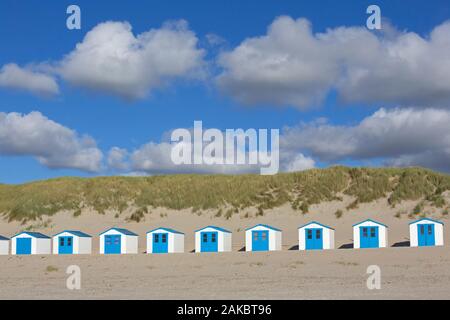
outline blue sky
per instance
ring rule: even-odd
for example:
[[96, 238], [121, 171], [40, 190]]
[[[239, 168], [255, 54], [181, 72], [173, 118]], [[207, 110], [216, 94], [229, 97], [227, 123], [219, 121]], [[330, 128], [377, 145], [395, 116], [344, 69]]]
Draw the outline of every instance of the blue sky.
[[[16, 183], [67, 175], [87, 176], [117, 174], [151, 174], [168, 171], [155, 165], [150, 168], [133, 163], [133, 153], [150, 142], [160, 143], [164, 134], [175, 128], [190, 128], [195, 120], [203, 120], [204, 126], [218, 128], [290, 128], [294, 134], [286, 138], [286, 161], [295, 162], [299, 154], [311, 160], [306, 165], [301, 161], [294, 167], [300, 170], [311, 166], [322, 167], [338, 163], [350, 165], [421, 165], [447, 172], [447, 145], [436, 143], [430, 147], [428, 141], [449, 134], [441, 123], [447, 116], [450, 89], [445, 84], [440, 92], [430, 92], [426, 84], [413, 91], [418, 94], [414, 100], [402, 86], [396, 92], [404, 91], [404, 96], [393, 94], [379, 99], [356, 99], [358, 86], [345, 84], [347, 76], [336, 76], [336, 83], [342, 81], [344, 89], [330, 85], [319, 102], [293, 103], [279, 98], [281, 92], [302, 91], [303, 78], [292, 77], [297, 84], [281, 79], [273, 86], [275, 99], [270, 98], [270, 89], [257, 87], [269, 79], [258, 80], [257, 73], [243, 82], [238, 76], [227, 77], [224, 88], [217, 84], [218, 78], [227, 71], [239, 72], [239, 66], [219, 63], [221, 54], [232, 54], [247, 39], [257, 39], [268, 34], [268, 29], [281, 15], [293, 20], [304, 18], [310, 22], [313, 35], [338, 28], [356, 27], [375, 34], [381, 43], [385, 36], [365, 29], [367, 8], [373, 1], [165, 1], [64, 1], [5, 1], [0, 2], [0, 36], [3, 41], [0, 57], [0, 67], [11, 63], [34, 74], [46, 74], [58, 84], [58, 93], [43, 97], [7, 78], [2, 85], [0, 75], [0, 114], [20, 113], [16, 123], [18, 130], [29, 120], [21, 118], [36, 110], [44, 118], [76, 133], [76, 140], [88, 134], [102, 154], [101, 165], [94, 170], [70, 164], [70, 161], [49, 160], [45, 142], [38, 148], [35, 141], [28, 142], [30, 132], [17, 135], [5, 121], [0, 123], [0, 183]], [[187, 20], [187, 29], [197, 39], [196, 50], [202, 50], [202, 77], [192, 77], [185, 72], [164, 82], [164, 86], [149, 87], [144, 97], [126, 99], [107, 89], [97, 90], [82, 82], [97, 75], [84, 74], [79, 78], [51, 69], [74, 50], [77, 43], [83, 43], [86, 34], [107, 21], [129, 22], [134, 37], [151, 29], [160, 29], [166, 21]], [[450, 20], [450, 6], [447, 1], [411, 1], [391, 0], [375, 2], [382, 9], [383, 26], [396, 29], [395, 39], [384, 50], [384, 55], [393, 48], [402, 54], [402, 35], [411, 33], [428, 42], [432, 30]], [[406, 73], [396, 83], [412, 79], [410, 75], [418, 75], [417, 82], [446, 81], [432, 70], [422, 78], [412, 66], [425, 60], [405, 50], [415, 60], [406, 67], [396, 60], [387, 66], [387, 70], [397, 67]], [[416, 52], [425, 55], [429, 52], [439, 58], [429, 57], [446, 68], [450, 54], [446, 43], [431, 40], [424, 50]], [[82, 30], [67, 30], [65, 9], [71, 3], [81, 7]], [[429, 119], [437, 122], [409, 141], [402, 141], [410, 130], [411, 119]], [[108, 166], [108, 154], [115, 146], [126, 152], [126, 170]], [[300, 47], [286, 53], [294, 67], [304, 57], [312, 58], [303, 51], [299, 37]], [[234, 88], [247, 85], [253, 91], [252, 102], [240, 99]], [[372, 122], [386, 124], [385, 117], [393, 123], [392, 127], [383, 127], [375, 132], [389, 132], [390, 137], [364, 131], [373, 129]], [[342, 66], [350, 75], [362, 65], [353, 66], [358, 57], [349, 58]], [[336, 58], [337, 70], [351, 52], [324, 57], [326, 62]], [[295, 38], [299, 29], [291, 22], [285, 28]], [[304, 62], [307, 66], [318, 64], [317, 74], [322, 72], [321, 61]], [[207, 42], [212, 34], [221, 41], [217, 43]], [[395, 145], [384, 143], [396, 134]], [[272, 38], [262, 48], [279, 43]], [[327, 118], [326, 126], [317, 123], [317, 119]], [[337, 143], [343, 143], [339, 150], [331, 151]], [[330, 41], [333, 48], [345, 47]], [[305, 79], [306, 92], [312, 85]], [[276, 55], [283, 56], [282, 49], [277, 48]], [[29, 151], [24, 145], [35, 145]], [[267, 93], [267, 100], [258, 98]], [[354, 46], [364, 47], [362, 41]], [[251, 49], [264, 50], [257, 45]], [[450, 36], [445, 28], [441, 33]], [[344, 91], [348, 99], [341, 99]], [[377, 87], [377, 82], [366, 82]], [[330, 145], [320, 146], [326, 140]], [[159, 156], [149, 153], [148, 158]], [[346, 149], [356, 139], [355, 145]], [[339, 142], [333, 143], [333, 135]], [[11, 139], [16, 143], [10, 147]]]

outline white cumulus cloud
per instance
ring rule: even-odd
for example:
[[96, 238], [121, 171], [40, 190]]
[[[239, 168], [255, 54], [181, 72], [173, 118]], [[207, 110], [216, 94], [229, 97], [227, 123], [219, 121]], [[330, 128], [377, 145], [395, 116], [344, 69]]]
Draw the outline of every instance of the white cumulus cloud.
[[286, 128], [280, 140], [281, 148], [290, 152], [306, 152], [314, 158], [326, 162], [331, 162], [345, 160], [380, 160], [389, 165], [400, 166], [420, 165], [440, 170], [450, 171], [450, 128], [448, 124], [450, 120], [450, 111], [439, 109], [429, 108], [421, 110], [413, 108], [398, 108], [387, 110], [382, 108], [355, 125], [336, 125], [320, 122], [300, 125], [295, 127]]
[[51, 96], [59, 94], [59, 88], [57, 83], [53, 76], [26, 68], [20, 68], [17, 64], [11, 63], [3, 66], [0, 70], [0, 87], [20, 90], [29, 92], [39, 96]]
[[[240, 165], [234, 164], [180, 164], [178, 165], [173, 162], [171, 156], [172, 144], [167, 142], [156, 143], [154, 142], [147, 143], [132, 152], [130, 157], [131, 167], [133, 171], [146, 172], [150, 174], [173, 173], [199, 173], [222, 174], [259, 173], [259, 165], [241, 164]], [[193, 145], [191, 145], [191, 149], [194, 150]]]
[[[223, 148], [221, 155], [212, 155], [206, 151], [211, 142], [203, 142], [203, 148], [196, 149], [191, 141], [186, 141], [180, 142], [187, 150], [191, 150], [190, 157], [192, 164], [176, 164], [172, 157], [172, 148], [179, 143], [175, 143], [165, 142], [171, 134], [165, 133], [166, 140], [158, 143], [151, 141], [129, 152], [124, 149], [115, 147], [110, 150], [110, 158], [118, 159], [122, 171], [143, 172], [150, 174], [185, 173], [233, 174], [254, 173], [261, 173], [261, 168], [278, 167], [278, 161], [275, 153], [270, 155], [270, 159], [262, 161], [261, 158], [265, 158], [265, 152], [257, 149], [247, 148], [234, 150], [232, 155], [227, 148], [228, 143], [234, 144], [233, 140], [229, 141]], [[294, 152], [290, 149], [285, 152], [280, 149], [279, 158], [279, 171], [299, 171], [309, 169], [315, 167], [315, 160], [300, 153]], [[196, 155], [203, 159], [202, 164], [196, 164], [192, 161]], [[116, 162], [111, 160], [108, 165], [113, 169], [120, 169]], [[243, 163], [238, 162], [238, 158], [243, 159]], [[256, 162], [251, 163], [250, 158], [253, 158]], [[237, 135], [244, 134], [243, 132]]]
[[108, 167], [114, 170], [127, 170], [128, 168], [128, 157], [129, 155], [127, 150], [122, 148], [116, 147], [114, 147], [109, 150], [107, 161]]
[[439, 25], [425, 38], [413, 32], [401, 32], [394, 29], [389, 25], [385, 25], [384, 32], [374, 33], [363, 27], [340, 27], [328, 30], [322, 33], [314, 33], [308, 20], [284, 16], [276, 19], [268, 28], [267, 34], [246, 39], [235, 48], [220, 55], [217, 61], [223, 70], [215, 80], [222, 91], [245, 104], [271, 104], [285, 106], [292, 106], [303, 109], [320, 104], [332, 90], [336, 90], [340, 98], [347, 102], [384, 103], [398, 105], [413, 105], [446, 106], [450, 99], [450, 22]]
[[197, 46], [198, 39], [194, 33], [188, 29], [187, 23], [183, 21], [178, 21], [171, 23], [167, 23], [158, 29], [152, 29], [137, 35], [133, 35], [131, 25], [126, 22], [107, 22], [99, 24], [86, 34], [82, 42], [77, 44], [75, 49], [60, 62], [59, 72], [64, 79], [77, 86], [91, 90], [109, 93], [128, 99], [136, 99], [146, 97], [151, 90], [162, 86], [171, 80], [181, 78], [196, 78], [202, 74], [204, 63], [203, 59], [205, 52]]
[[298, 153], [293, 156], [289, 157], [283, 156], [286, 158], [285, 159], [282, 163], [282, 170], [286, 172], [290, 172], [301, 171], [309, 169], [315, 168], [316, 164], [314, 160], [310, 157], [308, 157], [301, 153]]
[[44, 116], [39, 112], [32, 112], [28, 114], [10, 113], [0, 112], [0, 155], [9, 156], [33, 156], [41, 163], [50, 168], [64, 168], [77, 169], [90, 172], [95, 172], [101, 170], [102, 153], [97, 147], [95, 142], [90, 136], [81, 136], [75, 131], [53, 121]]

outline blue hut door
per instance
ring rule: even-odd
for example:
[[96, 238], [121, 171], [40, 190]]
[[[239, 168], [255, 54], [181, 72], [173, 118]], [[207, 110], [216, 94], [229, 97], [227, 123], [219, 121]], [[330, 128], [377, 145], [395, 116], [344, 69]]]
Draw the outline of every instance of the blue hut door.
[[323, 249], [323, 233], [321, 228], [308, 228], [310, 229], [305, 229], [305, 246], [306, 250], [319, 250]]
[[216, 232], [201, 232], [200, 237], [201, 235], [201, 252], [217, 252], [218, 250], [218, 233]]
[[16, 241], [16, 254], [31, 254], [31, 238], [17, 238]]
[[378, 248], [379, 246], [379, 238], [378, 227], [374, 226], [369, 226], [365, 227], [360, 227], [360, 248]]
[[105, 235], [104, 240], [105, 241], [104, 248], [104, 253], [107, 254], [120, 254], [121, 252], [121, 235]]
[[69, 236], [60, 236], [58, 240], [59, 240], [58, 253], [61, 254], [73, 254], [73, 237]]
[[435, 240], [434, 225], [432, 224], [419, 224], [417, 225], [418, 231], [418, 245], [421, 246], [434, 246], [435, 244]]
[[153, 253], [168, 253], [168, 233], [154, 233], [153, 236]]
[[265, 231], [252, 231], [252, 251], [268, 251], [269, 249], [269, 233], [266, 229]]

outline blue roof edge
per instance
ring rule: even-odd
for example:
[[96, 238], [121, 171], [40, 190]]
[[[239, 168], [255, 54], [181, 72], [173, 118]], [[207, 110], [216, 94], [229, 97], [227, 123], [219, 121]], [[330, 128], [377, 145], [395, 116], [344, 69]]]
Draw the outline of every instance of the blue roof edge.
[[282, 232], [282, 230], [275, 227], [269, 226], [271, 225], [263, 224], [257, 224], [253, 226], [245, 229], [245, 231], [247, 231], [255, 228], [260, 226], [263, 227], [274, 230], [275, 231], [276, 231]]
[[102, 235], [107, 232], [111, 230], [115, 230], [125, 235], [136, 236], [138, 236], [139, 235], [129, 230], [124, 228], [112, 227], [108, 229], [99, 234], [100, 235]]
[[163, 227], [160, 227], [156, 228], [145, 233], [148, 233], [146, 234], [159, 230], [163, 230], [167, 231], [171, 233], [182, 234], [184, 235], [184, 233], [170, 228]]
[[210, 226], [206, 226], [200, 229], [193, 231], [195, 232], [193, 233], [198, 232], [207, 228], [212, 228], [217, 230], [220, 231], [228, 233], [232, 233], [232, 232], [226, 229], [220, 227], [209, 225]]
[[381, 225], [387, 228], [388, 228], [388, 226], [384, 224], [369, 218], [370, 219], [367, 219], [352, 225], [352, 227], [354, 227], [363, 223], [368, 222], [372, 222], [376, 224]]
[[51, 239], [51, 237], [46, 235], [39, 232], [23, 231], [14, 235], [12, 238], [14, 238], [22, 234], [26, 234], [35, 238], [47, 239]]
[[316, 221], [312, 221], [310, 222], [305, 224], [298, 227], [297, 229], [299, 229], [309, 226], [307, 225], [316, 224], [328, 229], [335, 230], [334, 228], [328, 226], [323, 224]]
[[425, 217], [426, 218], [423, 218], [410, 222], [409, 225], [417, 223], [421, 221], [425, 221], [424, 220], [433, 222], [438, 223], [444, 225], [444, 222], [437, 220]]
[[80, 237], [87, 237], [92, 238], [92, 236], [88, 234], [78, 230], [64, 230], [58, 233], [53, 235], [53, 237], [54, 237], [66, 232], [71, 234], [76, 235]]

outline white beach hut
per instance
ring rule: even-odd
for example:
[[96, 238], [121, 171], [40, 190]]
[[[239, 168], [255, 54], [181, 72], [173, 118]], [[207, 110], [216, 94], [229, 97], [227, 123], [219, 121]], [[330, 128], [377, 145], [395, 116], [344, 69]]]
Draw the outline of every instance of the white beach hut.
[[376, 221], [369, 219], [361, 222], [353, 225], [353, 236], [354, 248], [358, 249], [361, 248], [380, 248], [387, 247], [388, 241], [388, 227], [385, 225]]
[[245, 235], [246, 251], [273, 251], [282, 249], [282, 231], [269, 225], [259, 224], [245, 230]]
[[161, 227], [147, 232], [146, 240], [147, 244], [147, 253], [179, 253], [184, 252], [184, 234], [173, 229]]
[[0, 237], [0, 255], [8, 255], [9, 253], [9, 242], [10, 242], [8, 238], [1, 236]]
[[195, 252], [224, 252], [232, 250], [232, 233], [225, 229], [219, 227], [213, 226], [208, 226], [201, 229], [195, 231]]
[[51, 254], [51, 238], [41, 233], [37, 232], [22, 232], [12, 237], [11, 242], [11, 254], [15, 255], [46, 254]]
[[53, 254], [91, 254], [92, 250], [92, 237], [89, 235], [80, 231], [70, 230], [65, 230], [53, 236]]
[[309, 223], [299, 227], [298, 232], [299, 250], [323, 250], [334, 249], [334, 229], [325, 225], [319, 223], [315, 221]]
[[443, 226], [444, 226], [443, 222], [435, 220], [429, 218], [425, 218], [409, 223], [410, 241], [410, 247], [427, 246], [443, 246], [444, 244]]
[[134, 254], [138, 253], [138, 235], [126, 229], [113, 227], [107, 230], [100, 234], [100, 254]]

